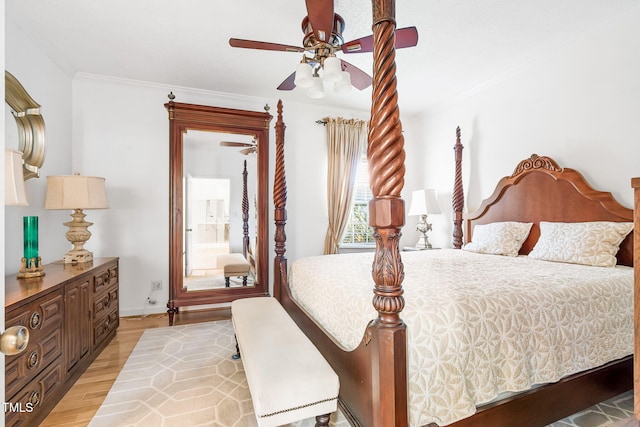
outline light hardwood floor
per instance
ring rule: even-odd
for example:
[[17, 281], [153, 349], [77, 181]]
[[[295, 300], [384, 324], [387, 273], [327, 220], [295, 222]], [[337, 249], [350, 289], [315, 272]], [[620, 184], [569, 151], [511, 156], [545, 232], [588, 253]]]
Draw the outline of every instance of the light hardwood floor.
[[[128, 357], [145, 329], [168, 326], [168, 318], [166, 314], [142, 317], [126, 317], [120, 318], [120, 324], [115, 337], [89, 367], [67, 393], [64, 397], [39, 426], [43, 427], [82, 427], [86, 427], [102, 403]], [[230, 308], [184, 312], [177, 314], [175, 324], [184, 324], [226, 319], [230, 319]]]

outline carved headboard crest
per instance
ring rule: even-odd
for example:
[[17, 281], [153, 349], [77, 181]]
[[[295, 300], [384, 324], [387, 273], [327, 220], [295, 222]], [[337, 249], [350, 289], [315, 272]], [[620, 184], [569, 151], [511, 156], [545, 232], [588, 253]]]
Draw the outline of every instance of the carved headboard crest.
[[545, 156], [540, 156], [536, 154], [532, 154], [530, 158], [522, 161], [517, 165], [514, 171], [510, 177], [514, 177], [522, 173], [527, 170], [536, 169], [546, 169], [552, 171], [558, 172], [562, 172], [562, 170], [554, 160], [549, 157]]

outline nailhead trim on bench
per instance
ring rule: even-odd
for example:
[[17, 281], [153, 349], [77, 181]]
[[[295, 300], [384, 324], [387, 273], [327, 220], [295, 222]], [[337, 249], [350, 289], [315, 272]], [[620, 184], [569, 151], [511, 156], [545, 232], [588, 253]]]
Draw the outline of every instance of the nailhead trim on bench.
[[322, 400], [312, 403], [305, 404], [297, 407], [282, 410], [263, 415], [259, 415], [260, 418], [266, 418], [284, 413], [290, 412], [323, 403], [338, 399], [337, 395], [336, 397]]

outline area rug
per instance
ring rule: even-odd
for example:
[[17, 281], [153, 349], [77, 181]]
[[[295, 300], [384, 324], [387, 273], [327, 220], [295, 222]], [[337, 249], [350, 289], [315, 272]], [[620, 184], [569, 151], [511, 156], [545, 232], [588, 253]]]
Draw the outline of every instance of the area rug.
[[[144, 332], [130, 355], [100, 408], [90, 423], [89, 427], [124, 427], [128, 426], [145, 427], [195, 427], [199, 426], [224, 427], [250, 427], [257, 426], [242, 362], [231, 358], [236, 351], [232, 324], [230, 320], [149, 329]], [[331, 425], [337, 427], [348, 427], [348, 423], [340, 413], [336, 411], [331, 418]], [[297, 427], [312, 427], [316, 419], [308, 419], [290, 425]]]
[[[149, 329], [145, 331], [133, 350], [99, 410], [88, 426], [93, 427], [195, 427], [199, 426], [222, 427], [253, 427], [257, 425], [254, 414], [249, 390], [241, 361], [230, 358], [235, 352], [235, 342], [231, 320]], [[629, 392], [614, 398], [552, 424], [551, 427], [605, 427], [633, 415], [633, 394]], [[331, 418], [331, 426], [344, 427], [350, 426], [338, 410]], [[312, 427], [315, 422], [313, 418], [289, 425], [293, 427]]]

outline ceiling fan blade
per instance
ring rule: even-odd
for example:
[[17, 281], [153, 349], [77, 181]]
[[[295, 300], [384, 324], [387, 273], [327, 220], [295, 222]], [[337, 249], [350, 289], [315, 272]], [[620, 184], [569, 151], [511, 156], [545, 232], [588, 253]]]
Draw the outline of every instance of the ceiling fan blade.
[[220, 144], [220, 146], [231, 147], [255, 147], [255, 145], [250, 143], [234, 142], [225, 141], [221, 141]]
[[277, 88], [279, 90], [292, 90], [296, 87], [294, 82], [296, 73], [294, 72], [283, 81]]
[[372, 77], [357, 67], [341, 59], [341, 67], [343, 71], [349, 72], [351, 79], [351, 84], [355, 87], [360, 90], [366, 89], [368, 87], [372, 84]]
[[[395, 48], [397, 49], [416, 46], [418, 41], [418, 33], [416, 27], [407, 27], [395, 30]], [[373, 52], [373, 35], [368, 36], [342, 44], [341, 48], [344, 53], [352, 53]]]
[[244, 155], [248, 155], [256, 152], [256, 148], [254, 145], [253, 147], [247, 148], [240, 150], [240, 153]]
[[334, 20], [334, 0], [306, 0], [307, 13], [317, 41], [329, 42], [332, 33]]
[[396, 49], [411, 47], [417, 46], [418, 40], [418, 33], [417, 29], [414, 25], [413, 27], [408, 27], [395, 30], [395, 38], [396, 36], [395, 45]]
[[229, 43], [232, 47], [252, 49], [267, 50], [276, 51], [299, 52], [303, 52], [306, 50], [301, 47], [258, 41], [230, 38]]

